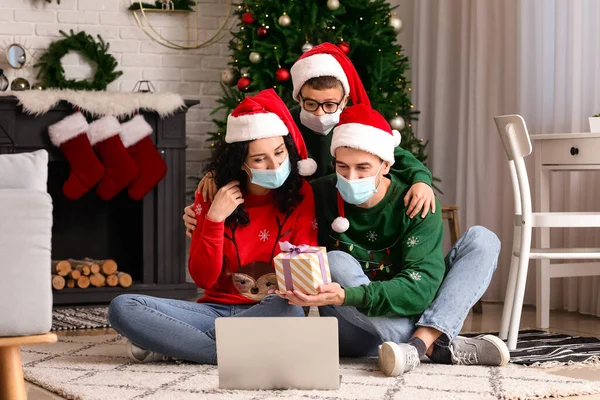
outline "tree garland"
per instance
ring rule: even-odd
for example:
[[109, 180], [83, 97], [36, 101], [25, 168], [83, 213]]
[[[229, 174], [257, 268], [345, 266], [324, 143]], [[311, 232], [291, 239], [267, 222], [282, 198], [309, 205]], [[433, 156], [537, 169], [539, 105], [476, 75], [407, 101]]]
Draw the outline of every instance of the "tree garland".
[[[122, 75], [122, 71], [115, 71], [117, 64], [116, 59], [111, 55], [107, 53], [109, 47], [109, 43], [105, 43], [101, 36], [97, 35], [99, 43], [90, 35], [82, 31], [75, 34], [72, 29], [69, 34], [59, 31], [65, 38], [51, 43], [47, 51], [39, 60], [35, 67], [39, 68], [37, 76], [48, 88], [73, 89], [76, 90], [105, 90], [109, 84]], [[66, 79], [64, 69], [61, 63], [61, 59], [71, 51], [77, 51], [87, 60], [96, 64], [97, 69], [92, 80], [80, 80]]]

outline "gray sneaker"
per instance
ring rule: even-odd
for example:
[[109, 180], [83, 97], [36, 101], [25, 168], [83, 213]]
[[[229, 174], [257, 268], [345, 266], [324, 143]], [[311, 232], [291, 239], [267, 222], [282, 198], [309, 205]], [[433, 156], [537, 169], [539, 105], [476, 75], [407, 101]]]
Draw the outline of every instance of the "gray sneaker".
[[137, 363], [159, 362], [174, 361], [174, 358], [169, 356], [164, 355], [144, 349], [135, 345], [131, 341], [127, 340], [126, 345], [126, 353], [129, 359]]
[[459, 336], [456, 337], [449, 347], [452, 357], [452, 363], [458, 365], [472, 365], [495, 366], [506, 366], [510, 359], [510, 353], [505, 343], [497, 337], [492, 335], [483, 335], [470, 338]]
[[406, 343], [402, 343], [398, 344], [393, 342], [386, 342], [379, 346], [378, 355], [378, 359], [380, 371], [385, 375], [389, 377], [396, 377], [412, 370], [421, 364], [420, 363], [417, 349], [413, 346]]

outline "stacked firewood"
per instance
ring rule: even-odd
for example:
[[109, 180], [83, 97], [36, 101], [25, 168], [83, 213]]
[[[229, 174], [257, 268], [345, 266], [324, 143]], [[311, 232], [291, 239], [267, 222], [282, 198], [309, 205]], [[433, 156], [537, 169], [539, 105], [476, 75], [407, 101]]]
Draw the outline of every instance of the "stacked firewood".
[[132, 285], [132, 278], [130, 274], [118, 271], [117, 263], [113, 260], [95, 260], [88, 258], [81, 260], [70, 259], [66, 260], [56, 260], [52, 261], [52, 287], [56, 290], [62, 290], [65, 286], [68, 288], [80, 288], [84, 289], [91, 286], [96, 287], [110, 286], [113, 287], [118, 285], [122, 287], [127, 288]]

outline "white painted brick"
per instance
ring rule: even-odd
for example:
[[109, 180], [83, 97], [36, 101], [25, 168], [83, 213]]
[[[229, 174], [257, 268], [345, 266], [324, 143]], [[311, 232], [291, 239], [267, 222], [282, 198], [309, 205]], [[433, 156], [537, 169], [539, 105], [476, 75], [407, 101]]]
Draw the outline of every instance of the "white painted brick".
[[1, 9], [3, 10], [1, 11], [0, 12], [0, 21], [12, 21], [13, 19], [13, 12], [10, 10]]
[[109, 50], [112, 54], [117, 53], [123, 53], [134, 54], [139, 53], [140, 48], [141, 44], [139, 41], [133, 40], [111, 40], [109, 44], [110, 45]]
[[[174, 13], [176, 14], [153, 14], [150, 16], [147, 15], [149, 21], [151, 17], [151, 23], [153, 27], [177, 27], [186, 26], [187, 20], [186, 16], [180, 14]], [[141, 13], [137, 13], [139, 19], [145, 23], [144, 17]], [[135, 21], [133, 14], [131, 14], [131, 18]]]
[[214, 1], [209, 4], [197, 4], [197, 10], [199, 14], [205, 17], [223, 17], [227, 15], [228, 5], [224, 4], [214, 4]]
[[119, 91], [122, 92], [132, 92], [136, 85], [137, 81], [120, 81], [119, 84]]
[[124, 66], [149, 67], [159, 67], [161, 64], [160, 56], [156, 55], [127, 54], [122, 55], [121, 65]]
[[18, 22], [22, 21], [25, 22], [56, 22], [56, 12], [53, 10], [35, 10], [19, 9], [15, 9], [14, 12], [14, 20]]
[[203, 82], [202, 84], [201, 91], [202, 95], [222, 95], [223, 91], [220, 82]]
[[199, 17], [198, 20], [198, 27], [199, 29], [210, 30], [214, 30], [218, 29], [221, 25], [220, 23], [219, 25], [219, 19], [214, 17]]
[[66, 79], [74, 79], [78, 80], [87, 79], [92, 79], [96, 70], [90, 65], [78, 65], [74, 66], [66, 65], [64, 67]]
[[64, 66], [75, 66], [80, 65], [80, 61], [85, 61], [81, 56], [79, 53], [70, 51], [70, 52], [65, 55], [61, 60], [61, 64]]
[[204, 95], [199, 97], [202, 105], [206, 108], [213, 109], [219, 106], [217, 102], [217, 100], [221, 97], [217, 96], [206, 96]]
[[58, 11], [58, 22], [62, 23], [83, 24], [97, 24], [99, 19], [98, 12], [68, 11]]
[[188, 33], [189, 35], [188, 29], [177, 27], [178, 28], [164, 27], [160, 29], [160, 34], [166, 39], [170, 41], [176, 42], [177, 44], [186, 45], [191, 45], [187, 43]]
[[115, 92], [119, 92], [120, 82], [117, 80], [112, 82], [107, 86], [106, 90], [108, 91]]
[[103, 25], [133, 26], [138, 27], [132, 14], [128, 13], [118, 12], [101, 12], [100, 15], [100, 24]]
[[184, 81], [212, 82], [216, 81], [220, 79], [221, 71], [217, 71], [194, 69], [184, 69], [182, 73], [182, 77]]
[[[151, 40], [151, 39], [144, 35], [144, 38], [148, 40], [141, 42], [141, 53], [150, 54], [179, 54], [182, 52], [179, 50], [172, 49], [161, 45]], [[123, 32], [120, 33], [123, 35]], [[120, 30], [123, 31], [123, 29]]]
[[200, 87], [200, 83], [188, 82], [162, 82], [160, 85], [160, 89], [156, 88], [162, 92], [177, 93], [188, 98], [196, 97], [200, 95], [201, 91]]
[[206, 134], [206, 133], [215, 129], [215, 125], [211, 123], [207, 122], [190, 122], [186, 124], [186, 132], [192, 134]]
[[144, 33], [140, 28], [136, 26], [137, 27], [121, 27], [119, 30], [119, 35], [121, 39], [129, 39], [146, 40], [150, 41], [151, 39], [147, 36]]
[[120, 1], [114, 0], [79, 0], [78, 5], [78, 10], [89, 10], [112, 11], [119, 11], [119, 5]]
[[59, 31], [62, 30], [69, 35], [69, 31], [72, 29], [77, 33], [77, 26], [68, 24], [35, 24], [35, 32], [37, 36], [55, 37], [63, 37]]
[[0, 34], [5, 35], [29, 35], [33, 34], [34, 30], [34, 25], [29, 23], [19, 23], [9, 22], [0, 24]]
[[[37, 9], [44, 9], [65, 10], [73, 10], [77, 9], [77, 0], [61, 0], [59, 5], [55, 0], [50, 3], [43, 1], [39, 1], [20, 1], [23, 3], [28, 3], [33, 6], [32, 8]], [[2, 0], [3, 3], [8, 0]], [[32, 7], [28, 7], [26, 8], [30, 8]]]
[[117, 69], [118, 71], [122, 71], [123, 75], [118, 79], [122, 80], [126, 80], [133, 81], [137, 82], [137, 81], [142, 79], [142, 71], [140, 68], [134, 67], [130, 67], [130, 68], [118, 66]]
[[147, 68], [143, 70], [142, 75], [144, 79], [152, 81], [164, 80], [167, 81], [177, 81], [181, 80], [181, 70], [173, 68]]
[[37, 37], [29, 37], [23, 40], [24, 44], [29, 47], [33, 50], [38, 50], [43, 49], [44, 51], [47, 49], [51, 42], [55, 40], [54, 38], [35, 36]]
[[221, 70], [225, 68], [230, 60], [230, 58], [228, 57], [203, 57], [200, 66], [203, 68], [213, 69], [217, 69]]
[[199, 67], [201, 63], [201, 57], [196, 55], [165, 55], [161, 57], [162, 59], [162, 66], [167, 67], [177, 67], [192, 68]]
[[79, 26], [79, 30], [82, 30], [91, 35], [97, 40], [97, 36], [98, 34], [102, 36], [103, 40], [108, 41], [108, 39], [119, 38], [119, 28], [115, 27], [106, 27], [99, 25], [93, 26], [89, 26], [83, 25], [85, 26]]
[[19, 0], [4, 0], [0, 1], [0, 8], [5, 9], [12, 9], [19, 8], [30, 9], [30, 4], [27, 3], [30, 3], [25, 1]]

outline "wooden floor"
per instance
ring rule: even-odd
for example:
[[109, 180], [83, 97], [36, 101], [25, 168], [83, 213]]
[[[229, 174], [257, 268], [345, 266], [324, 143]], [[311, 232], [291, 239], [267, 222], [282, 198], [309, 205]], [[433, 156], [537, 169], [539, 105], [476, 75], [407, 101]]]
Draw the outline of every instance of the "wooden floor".
[[[600, 338], [600, 318], [554, 310], [551, 314], [549, 331], [560, 333], [572, 334], [584, 336], [592, 336]], [[487, 332], [499, 330], [502, 308], [502, 304], [483, 303], [483, 314], [476, 315], [470, 314], [464, 324], [463, 332]], [[555, 374], [582, 379], [596, 380], [600, 381], [600, 366], [587, 366], [585, 367], [567, 367], [555, 368], [548, 371]], [[28, 400], [54, 400], [63, 398], [27, 382]], [[528, 307], [523, 310], [522, 329], [535, 327], [535, 308]], [[114, 332], [110, 329], [97, 329], [95, 330], [83, 330], [58, 333], [60, 341], [60, 336], [70, 336], [75, 335], [80, 336], [102, 334]], [[600, 394], [590, 396], [576, 396], [571, 398], [591, 400], [592, 399], [600, 400]]]

